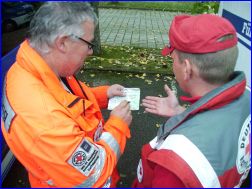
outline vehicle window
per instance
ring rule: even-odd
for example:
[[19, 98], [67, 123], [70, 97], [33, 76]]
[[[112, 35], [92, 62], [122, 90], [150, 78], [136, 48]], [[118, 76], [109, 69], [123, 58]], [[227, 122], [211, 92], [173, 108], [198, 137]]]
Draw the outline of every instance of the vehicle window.
[[3, 6], [4, 5], [7, 7], [13, 7], [23, 5], [26, 3], [18, 2], [3, 2]]

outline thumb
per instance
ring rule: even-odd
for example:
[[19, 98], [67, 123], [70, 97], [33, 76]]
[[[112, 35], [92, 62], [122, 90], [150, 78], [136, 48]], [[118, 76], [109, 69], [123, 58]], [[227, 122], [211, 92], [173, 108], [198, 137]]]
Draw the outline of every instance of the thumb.
[[172, 94], [172, 90], [166, 85], [168, 84], [165, 84], [164, 89], [168, 96]]
[[125, 92], [124, 91], [124, 87], [120, 86], [118, 86], [115, 92], [117, 94], [115, 95], [122, 96], [126, 96]]

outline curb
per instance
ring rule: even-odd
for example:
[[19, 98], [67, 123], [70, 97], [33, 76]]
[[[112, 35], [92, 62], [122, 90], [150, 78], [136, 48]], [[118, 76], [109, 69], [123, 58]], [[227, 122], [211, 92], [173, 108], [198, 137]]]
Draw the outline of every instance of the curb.
[[145, 10], [160, 11], [174, 12], [189, 13], [191, 14], [191, 11], [181, 10], [169, 9], [165, 9], [149, 8], [135, 8], [127, 7], [115, 6], [117, 7], [109, 6], [98, 6], [98, 8], [111, 9], [122, 9], [137, 10]]

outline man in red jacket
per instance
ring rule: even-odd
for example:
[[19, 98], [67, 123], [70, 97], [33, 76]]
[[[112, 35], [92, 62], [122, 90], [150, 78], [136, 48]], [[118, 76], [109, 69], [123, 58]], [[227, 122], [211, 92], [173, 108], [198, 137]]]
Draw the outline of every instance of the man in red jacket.
[[234, 70], [238, 54], [236, 30], [230, 22], [224, 18], [214, 15], [205, 14], [195, 16], [183, 15], [175, 17], [171, 25], [169, 32], [170, 45], [164, 48], [162, 52], [164, 56], [170, 55], [173, 60], [173, 70], [177, 81], [182, 90], [190, 95], [190, 97], [181, 97], [181, 99], [192, 104], [186, 109], [179, 105], [177, 98], [173, 91], [165, 84], [165, 90], [168, 96], [163, 98], [151, 96], [146, 96], [142, 103], [146, 111], [153, 114], [169, 118], [165, 124], [159, 129], [157, 136], [142, 148], [142, 153], [137, 170], [137, 177], [133, 183], [133, 187], [190, 187], [194, 188], [205, 187], [211, 188], [216, 187], [240, 187], [250, 171], [250, 160], [251, 156], [250, 147], [250, 136], [251, 130], [250, 119], [250, 90], [246, 90], [246, 80], [243, 72]]

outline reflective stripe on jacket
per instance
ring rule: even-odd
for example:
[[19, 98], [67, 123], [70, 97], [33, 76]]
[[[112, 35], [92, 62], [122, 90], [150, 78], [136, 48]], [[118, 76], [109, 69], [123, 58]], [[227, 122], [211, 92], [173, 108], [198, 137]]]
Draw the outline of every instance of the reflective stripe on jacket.
[[[100, 109], [107, 106], [107, 97], [106, 93], [108, 86], [93, 88], [89, 88], [83, 83], [76, 81], [74, 77], [67, 78], [68, 83], [74, 94], [67, 92], [61, 82], [37, 52], [29, 46], [28, 41], [22, 43], [17, 55], [17, 59], [8, 72], [5, 81], [2, 102], [2, 129], [3, 135], [8, 145], [18, 160], [22, 163], [29, 173], [30, 182], [32, 187], [96, 187], [109, 186], [110, 178], [120, 156], [123, 152], [125, 147], [127, 137], [130, 137], [130, 132], [127, 124], [118, 117], [111, 116], [105, 124]], [[102, 128], [95, 139], [98, 125]], [[85, 95], [80, 91], [84, 89]]]
[[[198, 188], [205, 187], [209, 188], [224, 187], [239, 187], [247, 176], [250, 169], [251, 161], [250, 140], [251, 126], [250, 122], [251, 118], [250, 113], [250, 90], [245, 90], [246, 81], [244, 73], [240, 72], [235, 72], [232, 81], [212, 91], [201, 98], [182, 113], [169, 119], [160, 129], [156, 137], [142, 148], [142, 158], [139, 162], [137, 172], [138, 178], [134, 183], [134, 187], [155, 187], [152, 182], [156, 179], [155, 170], [155, 166], [160, 166], [167, 170], [167, 176], [170, 172], [177, 177], [183, 183], [185, 187], [194, 188]], [[158, 187], [170, 187], [168, 178], [166, 183]], [[165, 174], [162, 174], [162, 178], [167, 178]]]

